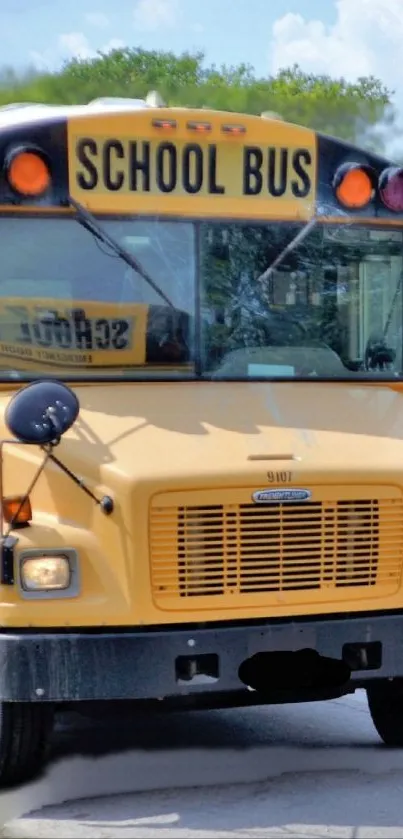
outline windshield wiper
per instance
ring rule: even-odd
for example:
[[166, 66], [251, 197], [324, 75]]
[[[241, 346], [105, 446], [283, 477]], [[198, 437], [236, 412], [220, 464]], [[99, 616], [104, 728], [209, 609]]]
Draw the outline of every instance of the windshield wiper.
[[70, 197], [69, 202], [76, 211], [76, 219], [80, 225], [86, 229], [102, 242], [110, 247], [113, 252], [118, 256], [149, 284], [149, 285], [172, 309], [176, 310], [176, 308], [170, 299], [158, 285], [150, 276], [134, 256], [133, 256], [124, 248], [101, 226], [96, 218], [84, 207], [74, 199]]
[[295, 236], [291, 241], [280, 253], [263, 273], [257, 278], [256, 282], [262, 284], [269, 279], [276, 268], [283, 262], [284, 258], [298, 246], [306, 237], [317, 223], [317, 219], [314, 218], [307, 222], [304, 226]]

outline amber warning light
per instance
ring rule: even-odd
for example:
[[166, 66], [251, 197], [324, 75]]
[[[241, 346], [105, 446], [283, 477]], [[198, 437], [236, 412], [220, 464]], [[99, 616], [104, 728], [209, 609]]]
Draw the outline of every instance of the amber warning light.
[[358, 210], [367, 207], [376, 195], [387, 210], [396, 213], [403, 213], [403, 168], [391, 166], [387, 168], [379, 175], [368, 165], [352, 163], [346, 163], [338, 168], [333, 179], [333, 189], [339, 203], [347, 209]]
[[337, 198], [340, 204], [349, 209], [361, 209], [368, 205], [374, 196], [375, 192], [375, 174], [369, 166], [354, 164], [346, 164], [338, 168], [333, 181], [333, 187]]
[[5, 167], [5, 172], [8, 183], [15, 193], [28, 197], [38, 197], [44, 194], [50, 185], [51, 179], [49, 168], [43, 156], [37, 151], [33, 149], [23, 148], [19, 148], [12, 151], [7, 157]]

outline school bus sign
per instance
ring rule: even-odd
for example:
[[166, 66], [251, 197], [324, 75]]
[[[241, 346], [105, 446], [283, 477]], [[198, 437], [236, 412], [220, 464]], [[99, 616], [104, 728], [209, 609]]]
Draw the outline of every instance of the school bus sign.
[[[149, 115], [136, 115], [135, 128], [130, 115], [114, 115], [113, 122], [107, 115], [70, 121], [68, 127], [69, 161], [69, 188], [71, 197], [96, 211], [129, 213], [136, 212], [196, 216], [227, 215], [231, 217], [310, 219], [314, 213], [316, 169], [315, 134], [309, 130], [279, 123], [271, 124], [269, 141], [266, 121], [248, 117], [238, 132], [223, 131], [222, 116], [211, 118], [208, 124], [200, 123], [193, 140], [178, 121], [159, 121], [163, 128], [152, 127]], [[193, 124], [187, 115], [186, 126]]]

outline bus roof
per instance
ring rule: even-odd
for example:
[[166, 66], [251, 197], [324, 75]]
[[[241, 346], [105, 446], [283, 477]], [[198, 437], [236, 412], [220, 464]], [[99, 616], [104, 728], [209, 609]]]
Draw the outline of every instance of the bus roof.
[[144, 99], [117, 97], [108, 97], [95, 99], [84, 105], [56, 105], [40, 103], [23, 102], [13, 103], [0, 107], [0, 128], [16, 126], [24, 123], [35, 122], [59, 117], [63, 119], [72, 116], [84, 116], [90, 114], [101, 114], [111, 111], [115, 112], [143, 110], [154, 107], [163, 107], [164, 103], [156, 93], [152, 92]]
[[[85, 104], [78, 105], [62, 104], [63, 105], [26, 102], [10, 103], [0, 107], [0, 130], [16, 128], [48, 121], [68, 119], [72, 117], [101, 116], [106, 113], [117, 114], [155, 109], [168, 110], [173, 112], [184, 111], [206, 113], [235, 114], [222, 109], [210, 108], [208, 106], [196, 107], [174, 105], [168, 106], [157, 91], [153, 90], [148, 93], [144, 99], [125, 97], [99, 97]], [[349, 148], [351, 152], [355, 152], [386, 164], [387, 160], [384, 156], [371, 150], [366, 150], [358, 145], [318, 131], [317, 135], [332, 142]], [[284, 122], [291, 126], [293, 125], [276, 112], [264, 110], [261, 114], [245, 114], [238, 112], [237, 116], [254, 121], [264, 120], [278, 122]], [[302, 125], [293, 124], [295, 128], [303, 129]]]
[[[99, 97], [86, 104], [78, 105], [62, 105], [26, 102], [10, 103], [0, 107], [0, 129], [16, 127], [30, 122], [35, 123], [57, 118], [63, 119], [76, 116], [101, 115], [105, 113], [121, 113], [127, 111], [140, 111], [155, 108], [169, 108], [157, 91], [150, 91], [144, 99], [125, 97]], [[255, 115], [256, 119], [264, 118], [278, 120], [283, 119], [273, 112], [264, 111], [260, 116]], [[191, 110], [195, 111], [216, 110], [205, 108], [188, 108], [181, 106], [173, 106], [172, 110]]]

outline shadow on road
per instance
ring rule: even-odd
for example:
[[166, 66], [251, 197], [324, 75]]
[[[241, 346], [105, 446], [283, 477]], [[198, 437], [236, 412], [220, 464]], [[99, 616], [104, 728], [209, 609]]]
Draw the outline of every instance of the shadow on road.
[[352, 698], [328, 703], [219, 712], [197, 712], [86, 719], [73, 716], [60, 718], [50, 770], [42, 780], [19, 791], [20, 813], [30, 811], [30, 815], [9, 823], [4, 836], [35, 837], [71, 836], [180, 837], [280, 836], [351, 837], [402, 835], [403, 751], [383, 748], [374, 730], [364, 701]]

